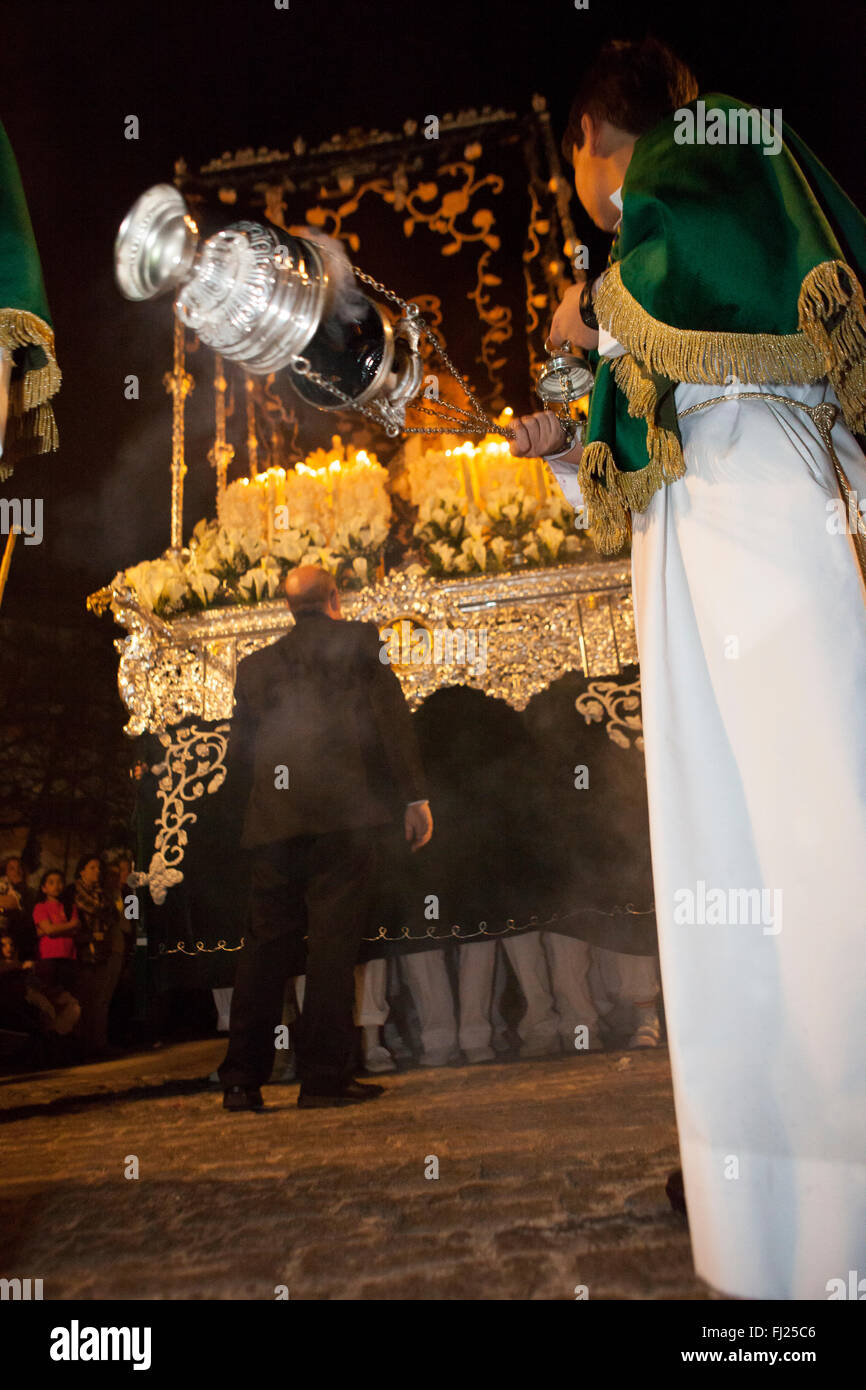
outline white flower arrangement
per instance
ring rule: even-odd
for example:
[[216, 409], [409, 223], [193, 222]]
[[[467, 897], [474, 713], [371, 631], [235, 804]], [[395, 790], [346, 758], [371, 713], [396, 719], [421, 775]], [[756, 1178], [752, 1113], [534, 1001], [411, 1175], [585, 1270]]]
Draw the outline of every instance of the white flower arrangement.
[[169, 553], [157, 560], [142, 562], [126, 571], [121, 577], [126, 586], [130, 588], [143, 608], [153, 611], [157, 616], [166, 617], [180, 611], [189, 589], [182, 561]]
[[277, 597], [283, 578], [283, 568], [272, 556], [264, 556], [256, 567], [250, 569], [238, 579], [238, 589], [248, 603], [254, 603]]
[[391, 525], [391, 505], [386, 483], [389, 475], [372, 454], [342, 446], [335, 435], [330, 451], [318, 450], [293, 469], [272, 468], [252, 478], [237, 479], [226, 487], [218, 504], [219, 520], [201, 520], [194, 529], [187, 549], [179, 555], [168, 551], [157, 560], [141, 562], [116, 578], [115, 583], [131, 587], [142, 606], [165, 618], [225, 605], [258, 603], [277, 597], [288, 569], [304, 564], [323, 566], [336, 575], [340, 582], [356, 587], [374, 581]]
[[[376, 582], [392, 516], [387, 471], [365, 450], [343, 449], [335, 435], [330, 450], [318, 450], [293, 469], [272, 468], [255, 478], [238, 480], [226, 487], [219, 505], [219, 520], [199, 521], [185, 550], [135, 565], [114, 580], [132, 589], [142, 607], [164, 618], [232, 604], [254, 604], [278, 597], [288, 570], [302, 564], [320, 565], [335, 574], [341, 586], [357, 588]], [[442, 449], [423, 454], [413, 440], [404, 451], [414, 500], [421, 497], [413, 533], [423, 562], [408, 571], [445, 576], [499, 573], [516, 563], [551, 566], [571, 560], [587, 545], [584, 533], [575, 531], [575, 513], [558, 493], [541, 502], [535, 492], [517, 482], [499, 442], [490, 435], [481, 449], [445, 436]], [[467, 460], [477, 455], [483, 465], [485, 487], [479, 485], [480, 472], [468, 486]], [[472, 500], [476, 495], [485, 498], [481, 508]]]
[[510, 485], [495, 489], [487, 499], [484, 510], [491, 531], [495, 534], [510, 539], [518, 539], [533, 525], [538, 509], [538, 500], [519, 486]]
[[555, 497], [540, 505], [536, 496], [520, 486], [511, 483], [493, 490], [482, 509], [466, 505], [463, 495], [454, 488], [440, 488], [422, 501], [414, 534], [432, 572], [441, 575], [500, 572], [508, 568], [516, 556], [531, 565], [552, 565], [573, 559], [586, 543], [574, 530], [574, 512], [561, 498]]

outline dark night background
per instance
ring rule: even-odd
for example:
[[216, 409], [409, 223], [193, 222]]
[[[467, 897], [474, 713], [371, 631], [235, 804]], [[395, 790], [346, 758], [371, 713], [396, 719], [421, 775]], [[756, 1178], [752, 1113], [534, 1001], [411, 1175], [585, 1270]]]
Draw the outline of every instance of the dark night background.
[[[398, 132], [405, 120], [488, 106], [525, 114], [536, 91], [546, 96], [558, 142], [582, 64], [604, 38], [652, 32], [669, 41], [694, 68], [703, 92], [719, 90], [782, 112], [861, 207], [866, 204], [861, 115], [864, 12], [862, 0], [764, 5], [736, 0], [721, 7], [671, 0], [658, 4], [590, 0], [589, 10], [576, 10], [572, 0], [536, 0], [532, 3], [336, 3], [332, 0], [292, 0], [287, 12], [270, 0], [224, 0], [220, 5], [6, 2], [0, 16], [0, 114], [17, 154], [43, 265], [64, 383], [55, 403], [60, 452], [23, 463], [2, 487], [8, 495], [44, 498], [44, 543], [17, 547], [0, 620], [0, 684], [4, 709], [0, 742], [0, 828], [21, 825], [19, 773], [32, 757], [29, 795], [40, 803], [56, 795], [66, 823], [84, 813], [77, 788], [85, 775], [93, 835], [107, 833], [98, 808], [109, 798], [120, 809], [129, 791], [122, 765], [133, 750], [120, 732], [124, 716], [115, 685], [117, 627], [85, 613], [85, 598], [123, 567], [159, 555], [168, 543], [171, 404], [162, 384], [171, 359], [168, 304], [127, 304], [113, 285], [112, 248], [118, 225], [135, 198], [154, 182], [171, 181], [179, 156], [195, 171], [205, 160], [246, 147], [289, 148], [298, 135], [311, 145], [352, 127]], [[201, 355], [188, 364], [199, 382], [189, 402], [185, 532], [214, 509], [213, 473], [205, 458], [212, 407], [211, 366]], [[405, 262], [368, 268], [408, 295], [419, 292]], [[425, 268], [430, 292], [444, 291], [449, 264], [436, 253]], [[134, 372], [140, 379], [141, 400], [124, 400], [124, 377]], [[139, 141], [124, 139], [124, 118], [133, 113], [141, 120]], [[591, 231], [573, 196], [572, 213], [580, 236]], [[337, 421], [323, 416], [320, 443], [325, 443]], [[515, 409], [533, 408], [528, 381]], [[460, 325], [445, 322], [445, 338], [459, 337]]]

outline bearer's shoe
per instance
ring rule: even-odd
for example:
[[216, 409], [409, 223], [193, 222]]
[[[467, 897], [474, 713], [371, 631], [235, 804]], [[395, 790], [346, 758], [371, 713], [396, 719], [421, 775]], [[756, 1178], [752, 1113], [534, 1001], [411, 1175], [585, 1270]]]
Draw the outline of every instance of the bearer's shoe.
[[380, 1045], [364, 1054], [364, 1067], [366, 1072], [373, 1074], [391, 1073], [397, 1071], [397, 1063], [389, 1051], [384, 1046]]
[[365, 1070], [372, 1074], [379, 1074], [397, 1071], [396, 1061], [389, 1050], [381, 1043], [378, 1026], [363, 1026], [362, 1031], [362, 1053]]
[[411, 1064], [413, 1060], [413, 1053], [403, 1039], [399, 1031], [389, 1019], [382, 1028], [382, 1038], [383, 1044], [397, 1063]]
[[598, 1027], [592, 1027], [585, 1033], [562, 1037], [563, 1052], [568, 1056], [579, 1056], [587, 1052], [606, 1051], [606, 1046]]
[[259, 1110], [263, 1108], [264, 1102], [261, 1091], [258, 1087], [235, 1085], [229, 1087], [224, 1091], [223, 1108], [232, 1111], [240, 1111]]
[[349, 1081], [336, 1090], [325, 1093], [313, 1093], [306, 1090], [302, 1085], [297, 1102], [298, 1108], [325, 1108], [340, 1107], [370, 1101], [384, 1094], [385, 1088], [379, 1085]]
[[495, 1061], [496, 1055], [492, 1047], [486, 1046], [487, 1047], [469, 1048], [464, 1048], [463, 1050], [466, 1061], [470, 1064], [480, 1064]]
[[626, 1046], [630, 1049], [658, 1047], [660, 1040], [661, 1028], [658, 1010], [655, 1005], [641, 1005], [635, 1007], [635, 1015], [636, 1027]]
[[286, 1060], [275, 1063], [270, 1076], [270, 1084], [279, 1085], [287, 1085], [297, 1082], [297, 1072], [293, 1053], [288, 1053]]

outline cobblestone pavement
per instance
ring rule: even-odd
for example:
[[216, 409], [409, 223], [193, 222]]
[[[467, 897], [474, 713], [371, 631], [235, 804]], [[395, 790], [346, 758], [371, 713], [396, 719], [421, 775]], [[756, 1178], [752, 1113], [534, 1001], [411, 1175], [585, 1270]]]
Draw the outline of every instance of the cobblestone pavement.
[[[574, 1299], [576, 1285], [586, 1285], [590, 1299], [704, 1299], [711, 1296], [693, 1274], [686, 1223], [670, 1210], [664, 1193], [665, 1177], [678, 1161], [668, 1059], [665, 1049], [406, 1073], [384, 1078], [388, 1093], [368, 1106], [298, 1112], [295, 1085], [267, 1087], [264, 1113], [226, 1114], [219, 1093], [196, 1084], [222, 1057], [224, 1042], [193, 1043], [94, 1068], [0, 1083], [6, 1114], [0, 1137], [0, 1276], [43, 1278], [45, 1299], [272, 1299], [283, 1284], [292, 1300], [349, 1299]], [[132, 1155], [138, 1160], [138, 1179], [123, 1176]]]

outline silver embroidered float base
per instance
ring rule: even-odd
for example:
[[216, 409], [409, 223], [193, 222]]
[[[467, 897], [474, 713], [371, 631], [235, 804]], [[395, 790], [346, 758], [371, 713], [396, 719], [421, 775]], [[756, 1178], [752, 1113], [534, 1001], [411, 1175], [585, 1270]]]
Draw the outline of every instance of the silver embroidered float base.
[[[376, 622], [381, 630], [407, 619], [415, 626], [466, 633], [486, 631], [486, 669], [480, 672], [472, 659], [473, 645], [466, 641], [466, 659], [395, 667], [410, 705], [416, 708], [435, 688], [465, 683], [522, 709], [534, 695], [570, 669], [590, 675], [612, 675], [637, 661], [629, 562], [620, 559], [446, 582], [394, 573], [378, 584], [342, 597], [343, 611], [348, 619]], [[275, 641], [292, 626], [287, 606], [281, 601], [213, 610], [165, 622], [144, 611], [127, 589], [113, 593], [113, 612], [130, 636], [120, 640], [119, 690], [130, 716], [124, 730], [130, 735], [161, 732], [192, 717], [209, 723], [231, 718], [236, 666], [246, 655]]]

